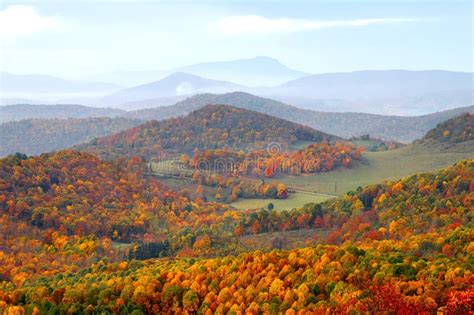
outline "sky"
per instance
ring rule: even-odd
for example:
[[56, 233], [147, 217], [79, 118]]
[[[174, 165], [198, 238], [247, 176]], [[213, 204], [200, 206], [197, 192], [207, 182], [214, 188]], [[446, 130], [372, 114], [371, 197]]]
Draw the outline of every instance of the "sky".
[[121, 70], [166, 70], [196, 63], [251, 58], [257, 56], [268, 56], [276, 59], [291, 68], [311, 73], [339, 72], [370, 69], [403, 69], [414, 70], [437, 69], [473, 72], [473, 6], [471, 1], [272, 1], [181, 1], [81, 0], [56, 1], [46, 0], [14, 1], [1, 0], [0, 5], [0, 70], [21, 74], [40, 73], [70, 78]]

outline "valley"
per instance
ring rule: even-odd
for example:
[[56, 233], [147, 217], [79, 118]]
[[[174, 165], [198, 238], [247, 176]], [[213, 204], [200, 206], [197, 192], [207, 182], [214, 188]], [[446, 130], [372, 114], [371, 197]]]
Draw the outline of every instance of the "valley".
[[[444, 308], [465, 309], [470, 302], [454, 304], [469, 291], [472, 276], [468, 258], [472, 249], [472, 214], [474, 209], [473, 118], [467, 113], [440, 123], [422, 138], [408, 145], [362, 137], [351, 141], [279, 118], [227, 105], [208, 105], [182, 117], [142, 123], [125, 130], [93, 139], [69, 149], [33, 156], [17, 153], [0, 160], [0, 311], [16, 310], [41, 313], [105, 311], [114, 313], [213, 312], [246, 310], [251, 312], [304, 309], [319, 312], [334, 309], [362, 312], [375, 302], [382, 311], [387, 307], [377, 294], [388, 294], [401, 310], [415, 309], [428, 313]], [[435, 288], [427, 290], [440, 265], [446, 274]], [[235, 307], [222, 301], [240, 299], [238, 294], [247, 299]], [[413, 298], [412, 287], [423, 288]], [[358, 292], [359, 297], [352, 301], [350, 292]]]
[[363, 315], [474, 315], [474, 73], [472, 67], [472, 4], [465, 1], [413, 1], [409, 3], [352, 1], [128, 1], [33, 1], [0, 5], [0, 39], [2, 46], [0, 69], [0, 315], [9, 315]]
[[[458, 143], [444, 143], [430, 139], [424, 139], [397, 149], [378, 152], [363, 152], [360, 161], [355, 161], [347, 168], [341, 168], [326, 172], [312, 174], [288, 175], [265, 179], [270, 182], [282, 183], [292, 191], [297, 190], [286, 199], [242, 199], [230, 204], [239, 209], [250, 209], [267, 208], [269, 202], [273, 204], [275, 210], [288, 210], [301, 207], [310, 202], [320, 202], [334, 197], [343, 195], [360, 187], [398, 179], [422, 172], [433, 172], [453, 164], [460, 160], [468, 159], [474, 157], [474, 140]], [[172, 186], [179, 190], [190, 186], [189, 179], [192, 174], [192, 169], [188, 169], [181, 164], [179, 160], [170, 160], [157, 162], [151, 167], [152, 172], [161, 174], [167, 182], [166, 175], [172, 174], [176, 176], [172, 181]], [[212, 199], [215, 194], [215, 187], [208, 187], [206, 194], [207, 198]], [[292, 146], [293, 150], [303, 149], [309, 143], [305, 142], [300, 142]], [[188, 176], [188, 178], [180, 179], [181, 176]]]

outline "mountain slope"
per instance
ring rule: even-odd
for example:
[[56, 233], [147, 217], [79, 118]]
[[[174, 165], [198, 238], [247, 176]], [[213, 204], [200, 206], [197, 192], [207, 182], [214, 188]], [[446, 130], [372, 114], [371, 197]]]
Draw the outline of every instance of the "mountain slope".
[[[314, 314], [338, 313], [425, 314], [469, 314], [473, 304], [472, 267], [473, 232], [472, 225], [474, 160], [463, 161], [436, 173], [421, 174], [388, 183], [365, 187], [339, 198], [320, 204], [310, 203], [299, 209], [281, 212], [264, 210], [227, 212], [219, 205], [206, 211], [197, 207], [203, 206], [163, 191], [156, 183], [147, 182], [90, 156], [66, 153], [19, 161], [15, 158], [0, 161], [0, 173], [6, 180], [2, 182], [9, 206], [8, 216], [16, 218], [5, 223], [28, 222], [31, 230], [40, 227], [45, 233], [36, 237], [34, 244], [44, 252], [37, 260], [19, 259], [8, 251], [3, 254], [5, 263], [0, 266], [6, 285], [0, 288], [0, 311], [25, 313], [26, 309], [48, 314], [72, 309], [80, 313], [175, 313], [229, 313], [238, 312], [295, 314], [304, 311]], [[168, 231], [171, 242], [167, 244], [186, 246], [177, 257], [155, 259], [118, 261], [111, 259], [81, 261], [82, 257], [103, 257], [113, 252], [110, 239], [101, 238], [99, 242], [89, 235], [113, 235], [114, 239], [126, 237], [149, 240], [134, 247], [129, 257], [141, 259], [132, 254], [158, 254], [164, 245], [152, 235], [180, 225], [182, 231]], [[29, 259], [28, 246], [20, 246], [22, 238], [17, 235], [14, 249]], [[23, 197], [28, 193], [36, 195], [27, 203], [10, 199], [13, 190]], [[70, 259], [47, 264], [58, 252]], [[100, 187], [106, 195], [98, 195], [93, 182], [104, 182]], [[79, 244], [64, 235], [65, 231], [82, 240]], [[68, 194], [65, 203], [56, 193], [63, 190]], [[233, 256], [222, 257], [227, 249]], [[262, 246], [258, 251], [250, 251], [254, 246]], [[36, 175], [32, 183], [30, 177], [32, 173]], [[116, 202], [117, 195], [123, 199]]]
[[57, 118], [61, 119], [70, 118], [101, 117], [105, 116], [110, 117], [114, 117], [125, 114], [125, 112], [118, 109], [89, 107], [81, 105], [39, 105], [19, 104], [17, 105], [12, 105], [0, 106], [0, 123], [11, 121], [34, 118]]
[[29, 155], [35, 155], [43, 153], [67, 148], [80, 143], [87, 142], [97, 137], [109, 135], [132, 127], [138, 125], [140, 121], [120, 117], [112, 118], [100, 117], [102, 118], [62, 119], [31, 119], [9, 122], [0, 124], [0, 157], [19, 152]]
[[256, 111], [308, 126], [335, 135], [346, 138], [356, 137], [368, 134], [372, 137], [403, 142], [410, 142], [423, 137], [427, 131], [434, 127], [440, 122], [465, 112], [474, 113], [474, 106], [456, 109], [420, 116], [392, 116], [350, 112], [346, 113], [321, 112], [303, 109], [270, 99], [256, 96], [242, 92], [235, 92], [220, 95], [206, 94], [196, 95], [173, 105], [128, 112], [127, 117], [139, 119], [153, 119], [160, 120], [184, 115], [208, 104], [224, 104]]
[[140, 101], [155, 98], [159, 98], [174, 97], [202, 92], [224, 93], [241, 89], [239, 86], [233, 83], [208, 79], [194, 75], [181, 72], [176, 72], [163, 79], [153, 82], [122, 90], [112, 94], [103, 98], [101, 102], [108, 105], [116, 105], [129, 102]]
[[[104, 258], [110, 261], [126, 259], [125, 253], [111, 244], [111, 240], [122, 242], [123, 250], [130, 246], [129, 242], [154, 242], [173, 237], [189, 229], [198, 230], [209, 227], [209, 222], [220, 224], [224, 218], [224, 213], [232, 208], [226, 205], [191, 201], [188, 197], [171, 191], [155, 178], [143, 176], [142, 170], [134, 161], [107, 163], [89, 154], [68, 150], [64, 150], [33, 157], [17, 154], [0, 159], [0, 277], [2, 282], [11, 281], [20, 286], [27, 277], [43, 276], [48, 277], [62, 271], [87, 268]], [[0, 313], [5, 315], [2, 290], [6, 287], [2, 285], [0, 289]], [[179, 238], [176, 249], [184, 245]], [[39, 314], [51, 314], [47, 310]]]
[[336, 137], [292, 122], [252, 111], [224, 105], [208, 105], [183, 117], [173, 118], [159, 122], [151, 121], [139, 126], [108, 137], [100, 138], [80, 148], [89, 150], [107, 157], [122, 155], [130, 156], [137, 155], [145, 157], [155, 156], [160, 152], [166, 151], [171, 152], [175, 151], [190, 153], [196, 148], [203, 149], [211, 149], [227, 147], [234, 149], [265, 149], [267, 145], [276, 142], [275, 146], [287, 146], [300, 140], [305, 141], [320, 142], [325, 139], [335, 141]]
[[422, 140], [433, 139], [441, 142], [448, 143], [456, 143], [474, 140], [474, 115], [467, 113], [453, 118], [439, 124], [433, 129], [428, 132]]

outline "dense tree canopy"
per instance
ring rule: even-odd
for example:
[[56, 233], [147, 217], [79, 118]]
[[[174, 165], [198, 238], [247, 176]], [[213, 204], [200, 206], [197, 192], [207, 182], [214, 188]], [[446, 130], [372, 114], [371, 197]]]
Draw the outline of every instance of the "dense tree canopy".
[[469, 113], [465, 113], [465, 114], [455, 117], [439, 124], [433, 129], [428, 132], [423, 139], [432, 139], [443, 142], [454, 143], [462, 142], [467, 141], [474, 140], [474, 116]]
[[[237, 211], [223, 204], [193, 200], [184, 194], [172, 192], [155, 180], [142, 175], [139, 158], [106, 163], [89, 154], [69, 150], [30, 158], [20, 154], [0, 160], [0, 310], [5, 313], [98, 313], [102, 312], [129, 313], [197, 312], [206, 314], [216, 312], [278, 313], [359, 312], [431, 313], [444, 310], [449, 313], [467, 314], [473, 306], [474, 200], [474, 160], [464, 161], [436, 173], [417, 174], [400, 180], [358, 189], [340, 198], [290, 211], [255, 210]], [[249, 251], [253, 242], [262, 242], [271, 238], [270, 247], [261, 247], [264, 251]], [[168, 257], [141, 261], [162, 255]], [[221, 257], [241, 252], [239, 256]], [[299, 232], [297, 239], [292, 236], [295, 231]], [[290, 248], [284, 251], [270, 249]]]
[[30, 155], [68, 148], [74, 145], [89, 141], [95, 138], [112, 134], [132, 127], [138, 125], [141, 121], [122, 118], [110, 118], [102, 117], [100, 118], [80, 118], [58, 119], [28, 119], [17, 121], [7, 122], [0, 125], [0, 157], [20, 152]]
[[303, 149], [295, 151], [280, 151], [278, 146], [274, 152], [271, 147], [267, 150], [259, 150], [246, 153], [243, 151], [235, 151], [227, 149], [205, 150], [206, 151], [195, 150], [192, 159], [187, 159], [186, 165], [199, 171], [210, 171], [222, 174], [238, 176], [258, 175], [262, 175], [266, 177], [272, 177], [278, 174], [289, 174], [296, 175], [304, 173], [313, 173], [325, 171], [330, 171], [339, 166], [348, 167], [353, 159], [359, 160], [362, 148], [357, 148], [349, 143], [338, 142], [334, 144], [326, 142], [310, 144]]
[[335, 140], [337, 137], [297, 124], [281, 119], [255, 112], [224, 105], [208, 105], [184, 117], [174, 118], [162, 121], [151, 121], [139, 126], [111, 136], [100, 138], [80, 148], [97, 153], [106, 158], [112, 158], [118, 156], [138, 156], [150, 158], [156, 156], [160, 151], [192, 153], [195, 148], [201, 149], [215, 149], [228, 147], [234, 149], [265, 149], [269, 143], [278, 143], [282, 146], [287, 146], [300, 140], [318, 142], [325, 140]]

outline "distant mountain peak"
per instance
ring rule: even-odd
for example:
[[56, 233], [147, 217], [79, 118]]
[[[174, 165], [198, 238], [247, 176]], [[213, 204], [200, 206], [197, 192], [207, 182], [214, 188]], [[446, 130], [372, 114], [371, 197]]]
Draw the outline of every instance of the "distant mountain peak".
[[189, 79], [187, 78], [194, 79], [205, 79], [201, 77], [197, 75], [196, 75], [181, 71], [177, 71], [169, 75], [162, 79], [160, 80], [175, 79]]
[[188, 66], [179, 69], [179, 71], [195, 74], [209, 78], [220, 80], [228, 81], [243, 85], [258, 86], [270, 86], [280, 84], [289, 80], [296, 79], [308, 75], [308, 73], [292, 69], [283, 64], [278, 60], [274, 58], [266, 56], [257, 56], [252, 58], [213, 62], [201, 63]]
[[248, 60], [255, 60], [255, 61], [271, 63], [286, 67], [287, 68], [283, 63], [278, 60], [278, 59], [266, 56], [257, 56]]
[[240, 86], [230, 82], [209, 79], [199, 76], [181, 71], [177, 71], [162, 79], [145, 84], [125, 89], [105, 97], [102, 100], [104, 104], [123, 102], [132, 102], [156, 98], [174, 97], [206, 92], [215, 93], [224, 93], [241, 89]]
[[211, 84], [216, 84], [233, 85], [233, 83], [224, 81], [210, 79], [197, 75], [181, 71], [177, 71], [161, 79], [147, 84], [141, 85], [142, 86], [149, 86], [166, 83], [177, 84], [185, 81], [189, 81], [191, 83], [197, 83], [201, 82]]

